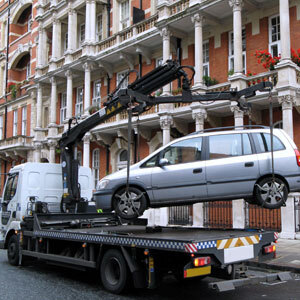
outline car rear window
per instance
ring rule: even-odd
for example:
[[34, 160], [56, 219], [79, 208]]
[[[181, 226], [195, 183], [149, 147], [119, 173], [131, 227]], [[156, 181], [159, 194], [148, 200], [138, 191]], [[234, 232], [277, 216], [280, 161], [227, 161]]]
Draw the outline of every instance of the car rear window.
[[[268, 133], [255, 133], [254, 135], [256, 138], [256, 144], [257, 152], [259, 153], [270, 152], [271, 150], [271, 135]], [[284, 144], [281, 142], [279, 138], [274, 135], [273, 136], [273, 150], [275, 151], [284, 150], [285, 148]]]

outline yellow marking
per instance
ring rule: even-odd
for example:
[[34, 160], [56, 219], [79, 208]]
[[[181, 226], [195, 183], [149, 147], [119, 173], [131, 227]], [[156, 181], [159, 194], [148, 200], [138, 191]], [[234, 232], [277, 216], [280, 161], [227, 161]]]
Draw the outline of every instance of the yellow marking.
[[229, 248], [231, 243], [233, 239], [228, 239], [224, 247], [224, 249]]
[[205, 275], [209, 275], [211, 272], [211, 266], [205, 266], [207, 267], [202, 267], [189, 269], [185, 270], [185, 278], [195, 277], [198, 276]]
[[236, 238], [220, 240], [217, 240], [217, 249], [226, 249], [235, 247], [239, 247], [244, 246], [251, 245], [259, 243], [259, 236], [257, 235], [253, 236], [251, 236]]
[[253, 243], [252, 239], [250, 238], [252, 237], [245, 237], [245, 238], [249, 244], [250, 245], [254, 244]]

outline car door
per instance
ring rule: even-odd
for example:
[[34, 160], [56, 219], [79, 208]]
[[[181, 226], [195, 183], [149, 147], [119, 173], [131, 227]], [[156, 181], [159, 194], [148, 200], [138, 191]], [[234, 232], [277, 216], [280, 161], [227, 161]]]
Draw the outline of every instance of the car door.
[[206, 165], [206, 167], [208, 198], [218, 199], [251, 195], [252, 193], [255, 182], [259, 176], [259, 169], [257, 157], [253, 150], [253, 144], [250, 139], [248, 134], [233, 133], [229, 134], [212, 135], [208, 137], [208, 151], [209, 155]]
[[164, 158], [168, 160], [167, 164], [163, 166], [155, 166], [152, 171], [152, 187], [154, 203], [156, 202], [163, 203], [177, 203], [192, 202], [198, 199], [202, 199], [207, 197], [207, 193], [205, 177], [205, 161], [202, 160], [202, 137], [195, 137], [176, 142], [161, 151], [160, 155], [160, 159]]

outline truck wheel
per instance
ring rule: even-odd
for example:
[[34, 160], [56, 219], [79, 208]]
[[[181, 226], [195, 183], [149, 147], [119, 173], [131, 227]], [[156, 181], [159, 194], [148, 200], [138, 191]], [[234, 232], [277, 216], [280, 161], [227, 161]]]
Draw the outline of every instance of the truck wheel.
[[7, 253], [8, 260], [10, 264], [14, 266], [18, 266], [19, 264], [19, 243], [18, 239], [16, 235], [12, 235], [9, 240], [8, 244]]
[[280, 208], [286, 201], [288, 196], [288, 189], [286, 184], [281, 179], [277, 178], [275, 178], [275, 182], [273, 183], [272, 177], [266, 177], [259, 181], [255, 186], [255, 197], [257, 201], [257, 204], [260, 205], [265, 208], [272, 209]]
[[101, 278], [103, 285], [105, 289], [115, 294], [120, 294], [126, 288], [128, 279], [128, 271], [126, 263], [124, 258], [122, 254], [119, 250], [114, 249], [110, 249], [104, 254], [101, 265], [100, 269], [101, 273]]
[[137, 188], [133, 187], [129, 187], [129, 191], [127, 194], [125, 188], [123, 188], [114, 195], [113, 204], [114, 204], [114, 208], [116, 212], [121, 218], [129, 220], [135, 219], [143, 214], [143, 213], [146, 208], [146, 204], [147, 202], [144, 193]]

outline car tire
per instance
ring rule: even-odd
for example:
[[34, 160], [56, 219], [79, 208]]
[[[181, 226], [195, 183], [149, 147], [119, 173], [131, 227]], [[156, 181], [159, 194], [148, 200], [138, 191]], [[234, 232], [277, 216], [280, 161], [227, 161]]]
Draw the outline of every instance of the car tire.
[[[128, 220], [132, 220], [137, 218], [142, 215], [146, 208], [147, 202], [145, 194], [140, 189], [133, 187], [129, 187], [129, 193], [130, 197], [127, 197], [126, 192], [126, 188], [123, 188], [116, 193], [113, 198], [113, 205], [116, 213], [122, 218]], [[128, 199], [131, 197], [133, 199]]]
[[19, 264], [19, 241], [17, 236], [16, 235], [12, 235], [9, 240], [8, 244], [7, 253], [8, 260], [10, 264], [14, 266], [18, 266]]
[[256, 184], [255, 188], [255, 192], [254, 192], [257, 203], [259, 205], [265, 208], [271, 209], [275, 209], [279, 208], [286, 202], [288, 195], [288, 190], [287, 186], [285, 182], [279, 178], [275, 178], [275, 182], [277, 190], [271, 190], [271, 194], [268, 195], [268, 192], [265, 190], [271, 189], [273, 182], [272, 177], [267, 177], [262, 179]]
[[109, 249], [104, 255], [101, 264], [100, 270], [101, 280], [103, 285], [106, 290], [115, 294], [120, 294], [126, 289], [129, 277], [129, 274], [126, 262], [122, 254], [119, 250], [115, 249]]

